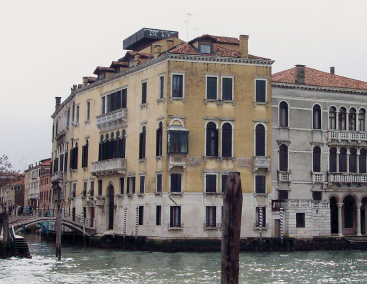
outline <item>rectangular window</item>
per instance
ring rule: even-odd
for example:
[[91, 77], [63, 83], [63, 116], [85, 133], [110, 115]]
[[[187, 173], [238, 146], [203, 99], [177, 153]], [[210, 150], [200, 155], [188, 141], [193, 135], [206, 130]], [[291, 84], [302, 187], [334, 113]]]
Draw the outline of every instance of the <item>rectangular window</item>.
[[92, 179], [90, 182], [90, 188], [89, 192], [90, 196], [94, 196], [94, 182]]
[[176, 174], [172, 173], [171, 176], [171, 187], [170, 185], [171, 192], [181, 192], [181, 174]]
[[256, 81], [255, 91], [256, 95], [256, 102], [266, 102], [266, 80], [258, 79]]
[[79, 124], [79, 106], [76, 106], [76, 123]]
[[296, 213], [296, 227], [299, 228], [304, 228], [305, 226], [305, 213]]
[[76, 197], [76, 185], [78, 184], [74, 183], [73, 184], [72, 197]]
[[145, 177], [146, 176], [142, 175], [140, 177], [140, 189], [139, 193], [142, 194], [144, 194], [145, 190]]
[[262, 176], [259, 175], [255, 176], [255, 193], [266, 193], [266, 176]]
[[233, 78], [225, 77], [223, 77], [222, 80], [222, 100], [233, 100]]
[[159, 205], [157, 206], [156, 207], [156, 223], [157, 227], [159, 225], [161, 225], [161, 206]]
[[145, 104], [146, 104], [147, 100], [147, 82], [143, 82], [142, 85], [142, 102], [140, 103]]
[[216, 207], [214, 206], [206, 206], [206, 226], [209, 227], [216, 227]]
[[222, 193], [226, 192], [225, 191], [226, 184], [228, 176], [227, 174], [223, 174], [222, 177], [221, 183], [222, 187]]
[[159, 99], [163, 99], [164, 97], [164, 76], [160, 76], [159, 79]]
[[157, 174], [156, 179], [157, 184], [156, 185], [156, 192], [158, 193], [162, 192], [162, 174]]
[[218, 79], [217, 77], [213, 77], [207, 76], [206, 78], [207, 82], [206, 94], [207, 95], [206, 99], [211, 100], [217, 100], [217, 79]]
[[76, 121], [75, 120], [75, 103], [73, 103], [72, 110], [72, 122]]
[[120, 178], [120, 194], [124, 194], [124, 178]]
[[217, 175], [215, 174], [207, 174], [205, 175], [206, 189], [206, 193], [216, 193], [217, 183]]
[[102, 114], [105, 114], [106, 112], [106, 97], [102, 97]]
[[183, 75], [173, 74], [172, 77], [172, 97], [177, 98], [183, 98]]
[[101, 196], [102, 194], [102, 180], [98, 180], [98, 195]]
[[67, 113], [66, 126], [69, 127], [70, 115], [70, 108], [68, 108]]
[[144, 206], [139, 206], [139, 222], [138, 220], [139, 224], [138, 222], [139, 225], [143, 225], [144, 213]]
[[262, 227], [266, 227], [266, 207], [256, 207], [256, 227], [260, 227], [261, 221], [262, 218]]
[[127, 179], [128, 185], [128, 194], [135, 194], [135, 177], [128, 177], [128, 181]]
[[168, 154], [187, 154], [188, 152], [188, 138], [189, 132], [187, 131], [169, 131], [168, 134]]
[[181, 206], [171, 206], [170, 209], [170, 227], [181, 227]]
[[211, 54], [211, 51], [212, 49], [210, 44], [200, 44], [200, 52], [206, 54]]
[[278, 190], [278, 199], [281, 200], [287, 200], [288, 198], [288, 191], [284, 190]]
[[87, 191], [87, 181], [84, 181], [83, 186], [83, 194], [81, 194], [85, 197], [86, 197]]
[[126, 88], [122, 90], [121, 91], [121, 107], [123, 108], [127, 108], [127, 90]]
[[313, 200], [317, 201], [321, 201], [322, 199], [322, 192], [318, 191], [314, 191], [313, 193], [312, 191], [313, 199]]
[[90, 119], [90, 103], [88, 100], [87, 105], [87, 115], [86, 120], [89, 121]]

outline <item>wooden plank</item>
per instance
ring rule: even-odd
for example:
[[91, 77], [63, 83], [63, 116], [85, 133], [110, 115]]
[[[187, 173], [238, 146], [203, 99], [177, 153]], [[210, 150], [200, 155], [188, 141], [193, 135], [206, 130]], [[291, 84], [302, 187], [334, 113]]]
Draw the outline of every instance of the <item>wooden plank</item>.
[[221, 284], [238, 284], [239, 268], [239, 259], [240, 237], [241, 225], [242, 205], [243, 197], [240, 176], [239, 172], [229, 173], [227, 180], [224, 194], [223, 205], [222, 239], [221, 250]]

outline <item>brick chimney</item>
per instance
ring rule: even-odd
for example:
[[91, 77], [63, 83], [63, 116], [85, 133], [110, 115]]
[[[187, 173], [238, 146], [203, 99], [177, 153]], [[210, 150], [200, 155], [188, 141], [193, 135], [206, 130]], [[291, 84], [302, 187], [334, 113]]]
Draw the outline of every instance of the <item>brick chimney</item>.
[[61, 101], [61, 97], [55, 97], [56, 102], [55, 109], [56, 110], [58, 110], [59, 106], [60, 108]]
[[153, 50], [154, 58], [157, 58], [160, 54], [162, 49], [162, 45], [160, 44], [154, 44], [153, 46]]
[[333, 66], [331, 67], [330, 68], [330, 74], [335, 75], [335, 67]]
[[241, 35], [239, 36], [240, 44], [240, 54], [241, 58], [248, 58], [248, 42], [249, 36], [247, 35]]
[[295, 83], [300, 84], [305, 84], [305, 65], [298, 65], [300, 64], [296, 65], [296, 74]]
[[140, 64], [140, 54], [138, 53], [137, 52], [134, 56], [134, 67]]

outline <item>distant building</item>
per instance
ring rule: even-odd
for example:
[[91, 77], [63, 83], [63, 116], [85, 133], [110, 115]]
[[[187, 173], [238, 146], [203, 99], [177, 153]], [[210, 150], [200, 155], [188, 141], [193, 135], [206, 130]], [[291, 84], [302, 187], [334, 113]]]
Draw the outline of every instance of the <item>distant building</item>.
[[271, 72], [272, 60], [248, 54], [248, 36], [230, 37], [203, 35], [187, 43], [179, 39], [177, 32], [148, 29], [143, 29], [124, 41], [124, 48], [129, 49], [124, 56], [107, 67], [98, 67], [93, 71], [97, 78], [83, 77], [83, 84], [73, 87], [71, 94], [61, 104], [61, 98], [56, 98], [56, 109], [53, 114], [52, 153], [53, 166], [52, 183], [60, 185], [64, 191], [66, 209], [73, 214], [85, 216], [94, 220], [97, 232], [121, 235], [136, 235], [157, 238], [221, 238], [223, 192], [229, 172], [240, 171], [244, 199], [241, 237], [258, 237], [262, 226], [264, 236], [271, 236], [271, 210], [269, 206], [271, 202], [270, 158], [271, 150]]
[[8, 184], [2, 187], [1, 190], [0, 200], [7, 209], [10, 213], [11, 212], [19, 208], [24, 206], [24, 179], [21, 180], [14, 183]]
[[32, 209], [40, 208], [40, 197], [41, 175], [45, 177], [50, 174], [51, 168], [51, 159], [44, 159], [34, 165], [29, 165], [28, 169], [25, 172], [25, 204], [30, 206]]
[[42, 167], [40, 173], [40, 204], [39, 208], [42, 209], [47, 210], [53, 208], [53, 205], [51, 200], [52, 196], [51, 184], [50, 179], [51, 181], [50, 169], [51, 171], [50, 167]]
[[274, 236], [279, 236], [280, 219], [279, 210], [283, 207], [285, 214], [285, 234], [291, 237], [308, 237], [357, 235], [366, 234], [367, 187], [366, 158], [367, 146], [366, 110], [367, 106], [367, 82], [360, 81], [336, 75], [334, 67], [330, 68], [330, 73], [320, 71], [300, 65], [293, 68], [272, 75], [272, 177], [273, 199]]

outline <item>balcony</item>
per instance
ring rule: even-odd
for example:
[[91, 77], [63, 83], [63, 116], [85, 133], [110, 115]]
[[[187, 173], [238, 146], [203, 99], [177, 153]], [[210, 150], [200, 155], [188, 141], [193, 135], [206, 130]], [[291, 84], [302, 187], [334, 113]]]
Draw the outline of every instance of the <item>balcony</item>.
[[58, 182], [62, 182], [63, 180], [63, 172], [57, 172], [53, 174], [52, 173], [51, 179], [51, 183], [58, 181]]
[[270, 157], [264, 156], [254, 156], [254, 171], [256, 171], [260, 169], [264, 169], [269, 170], [270, 168]]
[[97, 176], [108, 175], [121, 174], [125, 174], [126, 168], [126, 159], [122, 158], [117, 158], [115, 159], [111, 159], [102, 161], [94, 162], [92, 164], [92, 169], [91, 171], [92, 175]]
[[62, 137], [64, 137], [66, 133], [66, 130], [64, 129], [60, 131], [56, 134], [55, 139], [58, 140]]
[[112, 124], [116, 124], [121, 123], [126, 124], [127, 120], [127, 109], [121, 109], [111, 112], [97, 116], [97, 124], [96, 122], [97, 127], [101, 129], [102, 128], [106, 126], [108, 126]]
[[328, 175], [328, 179], [329, 183], [345, 183], [350, 184], [352, 183], [367, 184], [367, 174], [355, 173], [330, 173], [329, 171]]
[[312, 184], [317, 184], [324, 183], [324, 173], [320, 172], [312, 172]]
[[367, 142], [367, 133], [365, 132], [350, 131], [330, 130], [328, 136], [328, 141], [330, 142], [334, 140], [335, 142], [335, 140], [339, 142], [345, 141], [349, 142], [351, 141], [361, 143], [362, 141]]
[[291, 181], [291, 171], [278, 171], [278, 181], [279, 185], [281, 183], [288, 183], [288, 185]]
[[322, 209], [329, 208], [329, 202], [327, 201], [316, 201], [309, 199], [304, 200], [300, 199], [296, 199], [292, 200], [272, 200], [272, 211], [280, 211], [280, 208], [287, 209], [294, 209], [298, 208], [300, 209], [311, 208]]

